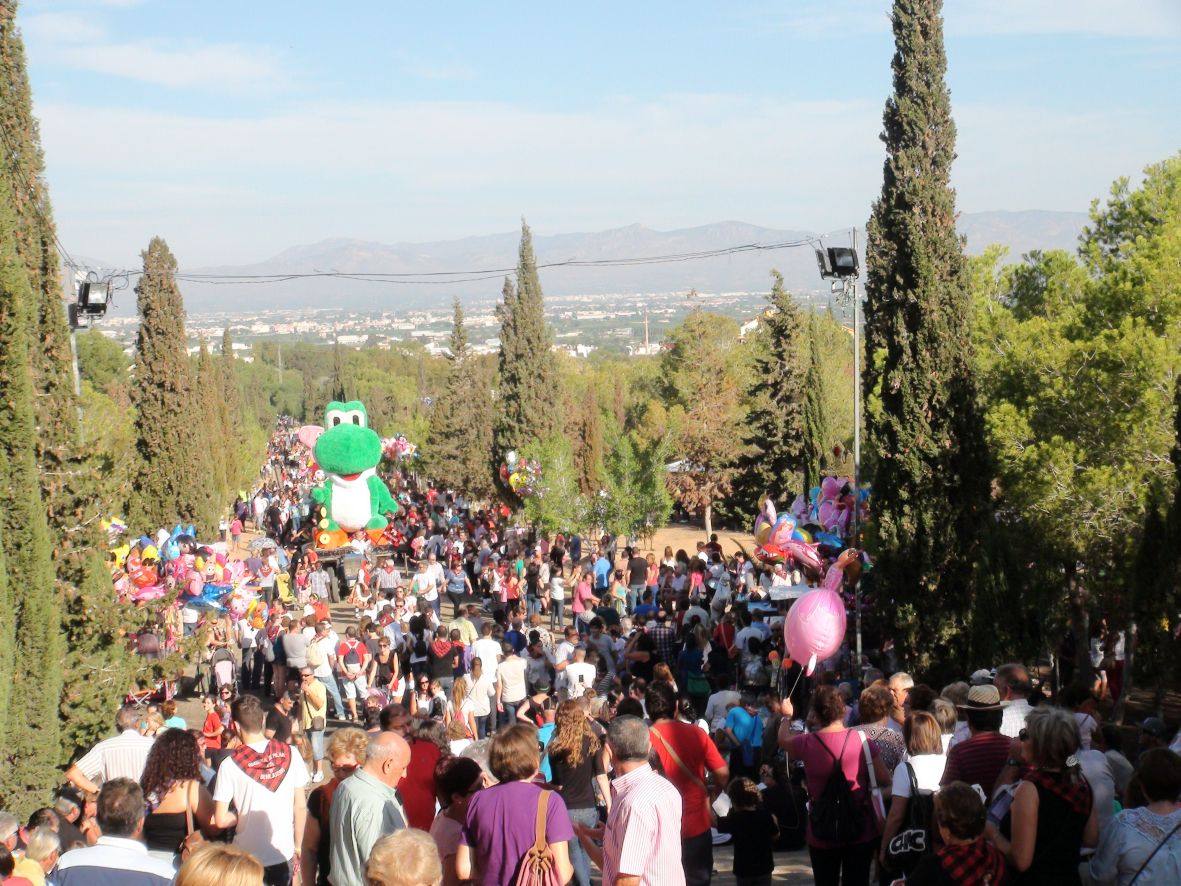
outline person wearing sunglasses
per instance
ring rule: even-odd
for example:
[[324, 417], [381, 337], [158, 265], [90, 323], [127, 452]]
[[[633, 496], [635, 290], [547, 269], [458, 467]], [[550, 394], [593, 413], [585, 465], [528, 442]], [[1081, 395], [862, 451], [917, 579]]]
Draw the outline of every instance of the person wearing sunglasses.
[[307, 798], [308, 810], [301, 849], [302, 886], [328, 886], [330, 865], [330, 835], [329, 818], [333, 796], [342, 781], [352, 775], [364, 758], [368, 744], [368, 737], [361, 729], [345, 728], [335, 732], [329, 741], [326, 752], [333, 776], [330, 780], [314, 789]]

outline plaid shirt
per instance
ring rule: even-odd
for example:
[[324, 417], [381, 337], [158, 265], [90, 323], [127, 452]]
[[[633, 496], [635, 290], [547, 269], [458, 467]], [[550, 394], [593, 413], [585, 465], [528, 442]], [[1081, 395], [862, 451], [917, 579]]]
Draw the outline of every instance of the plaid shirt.
[[654, 641], [660, 660], [673, 668], [676, 664], [676, 634], [671, 625], [654, 622], [647, 629], [648, 636]]
[[973, 843], [941, 846], [936, 852], [936, 856], [943, 871], [956, 886], [997, 886], [1005, 881], [1006, 870], [1003, 856], [998, 849], [982, 837], [978, 837]]

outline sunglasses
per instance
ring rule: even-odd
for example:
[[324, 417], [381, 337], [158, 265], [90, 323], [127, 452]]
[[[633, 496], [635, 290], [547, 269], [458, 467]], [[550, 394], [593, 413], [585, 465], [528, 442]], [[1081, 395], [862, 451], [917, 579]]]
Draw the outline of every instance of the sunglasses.
[[345, 776], [350, 775], [359, 767], [358, 764], [340, 764], [332, 763], [331, 768], [334, 773], [340, 774]]

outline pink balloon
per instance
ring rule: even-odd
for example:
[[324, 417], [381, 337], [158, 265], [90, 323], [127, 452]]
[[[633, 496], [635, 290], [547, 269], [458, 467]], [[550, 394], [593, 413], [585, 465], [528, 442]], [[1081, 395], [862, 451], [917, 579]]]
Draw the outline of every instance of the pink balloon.
[[834, 499], [839, 495], [842, 483], [839, 478], [830, 476], [823, 479], [821, 485], [821, 499]]
[[323, 434], [325, 429], [323, 427], [314, 425], [301, 426], [297, 434], [298, 439], [310, 450], [313, 449], [315, 444], [319, 437]]
[[814, 546], [795, 539], [791, 539], [783, 545], [783, 549], [795, 560], [798, 565], [812, 569], [818, 572], [823, 568], [823, 562]]
[[827, 499], [821, 503], [818, 512], [818, 521], [826, 530], [830, 529], [831, 525], [835, 519], [837, 511], [835, 503], [831, 500]]
[[788, 612], [784, 627], [785, 642], [789, 655], [797, 662], [806, 662], [813, 656], [819, 661], [829, 658], [839, 649], [846, 632], [846, 616], [844, 604], [840, 596], [832, 590], [821, 588], [810, 591], [794, 603]]

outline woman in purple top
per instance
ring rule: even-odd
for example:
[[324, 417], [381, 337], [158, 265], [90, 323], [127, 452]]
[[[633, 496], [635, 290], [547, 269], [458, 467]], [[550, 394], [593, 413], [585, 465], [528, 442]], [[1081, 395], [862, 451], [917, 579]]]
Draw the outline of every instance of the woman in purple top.
[[[456, 860], [456, 872], [460, 880], [472, 880], [485, 886], [498, 886], [516, 881], [522, 860], [535, 843], [538, 805], [544, 789], [532, 782], [540, 767], [540, 751], [536, 729], [528, 724], [518, 724], [496, 733], [489, 749], [489, 768], [500, 783], [477, 793], [470, 800]], [[557, 883], [567, 883], [573, 874], [567, 843], [575, 838], [566, 806], [558, 793], [549, 792], [545, 831], [547, 844], [553, 856]]]

